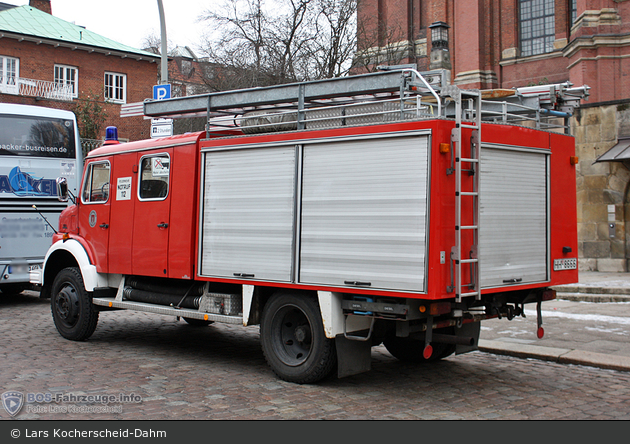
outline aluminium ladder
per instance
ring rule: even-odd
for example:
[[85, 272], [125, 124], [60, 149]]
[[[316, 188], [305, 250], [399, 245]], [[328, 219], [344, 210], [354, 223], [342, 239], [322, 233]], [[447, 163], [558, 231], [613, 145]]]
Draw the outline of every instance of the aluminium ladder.
[[[446, 173], [455, 175], [455, 244], [452, 248], [451, 255], [452, 284], [446, 291], [455, 293], [457, 303], [461, 302], [464, 297], [475, 296], [476, 300], [481, 300], [479, 242], [480, 216], [480, 170], [481, 148], [481, 92], [477, 90], [462, 90], [456, 87], [447, 87], [442, 90], [442, 94], [451, 98], [455, 104], [455, 118], [456, 122], [451, 134], [452, 167]], [[468, 257], [463, 257], [463, 232], [472, 232], [472, 241]], [[472, 212], [464, 222], [462, 211], [464, 199], [469, 199]], [[463, 128], [472, 129], [472, 136], [464, 151]], [[463, 283], [463, 268], [466, 264], [470, 266], [470, 278], [468, 283]], [[462, 179], [465, 173], [472, 179], [465, 186]], [[464, 168], [463, 164], [470, 164], [469, 168]]]

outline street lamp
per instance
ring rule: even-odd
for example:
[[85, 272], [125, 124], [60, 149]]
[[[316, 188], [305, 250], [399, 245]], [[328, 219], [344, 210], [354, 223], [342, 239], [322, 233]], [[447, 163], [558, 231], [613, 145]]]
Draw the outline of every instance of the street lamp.
[[450, 60], [449, 43], [449, 31], [450, 26], [444, 22], [438, 21], [430, 25], [431, 33], [430, 69], [443, 69], [447, 71], [450, 77], [450, 71], [452, 68]]
[[167, 44], [167, 40], [164, 10], [162, 0], [157, 0], [160, 18], [161, 36], [161, 84], [168, 84], [168, 63]]
[[431, 33], [432, 50], [435, 49], [444, 49], [448, 50], [449, 36], [449, 31], [450, 26], [444, 22], [438, 21], [430, 25]]

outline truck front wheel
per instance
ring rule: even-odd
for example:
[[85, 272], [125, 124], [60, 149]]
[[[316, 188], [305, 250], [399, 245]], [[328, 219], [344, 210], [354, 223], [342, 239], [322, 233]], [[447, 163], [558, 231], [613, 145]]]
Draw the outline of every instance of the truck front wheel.
[[83, 279], [79, 269], [75, 267], [69, 267], [62, 270], [54, 279], [51, 294], [51, 311], [56, 328], [63, 337], [70, 340], [81, 341], [85, 340], [91, 336], [95, 330], [98, 321], [99, 313], [92, 304], [92, 299], [85, 289]]
[[264, 307], [261, 322], [260, 334], [263, 353], [268, 363], [276, 375], [286, 381], [303, 384], [316, 382], [325, 378], [331, 374], [336, 365], [336, 351], [333, 339], [326, 338], [324, 331], [319, 307], [315, 299], [306, 295], [280, 293], [273, 296]]

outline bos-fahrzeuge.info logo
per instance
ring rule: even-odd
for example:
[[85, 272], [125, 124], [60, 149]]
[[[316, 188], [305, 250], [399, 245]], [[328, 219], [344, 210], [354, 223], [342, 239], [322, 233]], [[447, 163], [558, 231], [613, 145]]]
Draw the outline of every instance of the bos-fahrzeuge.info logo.
[[24, 396], [21, 392], [9, 391], [1, 394], [2, 404], [5, 410], [12, 416], [17, 415], [23, 406], [24, 402]]
[[[117, 395], [107, 394], [100, 394], [30, 393], [25, 394], [15, 391], [7, 391], [1, 395], [3, 408], [12, 416], [16, 416], [22, 409], [26, 403], [26, 412], [31, 413], [122, 413], [122, 405], [118, 404], [138, 403], [142, 403], [142, 397], [133, 393], [127, 394], [121, 393]], [[69, 402], [69, 406], [59, 404]]]

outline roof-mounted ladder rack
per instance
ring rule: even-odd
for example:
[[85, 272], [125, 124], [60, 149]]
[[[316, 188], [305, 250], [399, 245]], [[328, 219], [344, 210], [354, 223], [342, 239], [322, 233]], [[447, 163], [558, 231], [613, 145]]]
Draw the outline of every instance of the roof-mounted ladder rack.
[[[239, 127], [246, 133], [324, 128], [409, 120], [444, 118], [457, 119], [457, 110], [444, 91], [458, 87], [449, 85], [443, 70], [420, 72], [404, 66], [390, 67], [382, 72], [329, 79], [205, 94], [144, 102], [144, 115], [150, 117], [207, 117], [208, 126]], [[567, 128], [568, 118], [581, 99], [587, 96], [589, 87], [574, 88], [568, 83], [510, 90], [484, 90], [481, 95], [481, 121], [526, 125], [541, 129]], [[564, 123], [557, 120], [564, 117]], [[467, 90], [461, 90], [464, 96]]]

